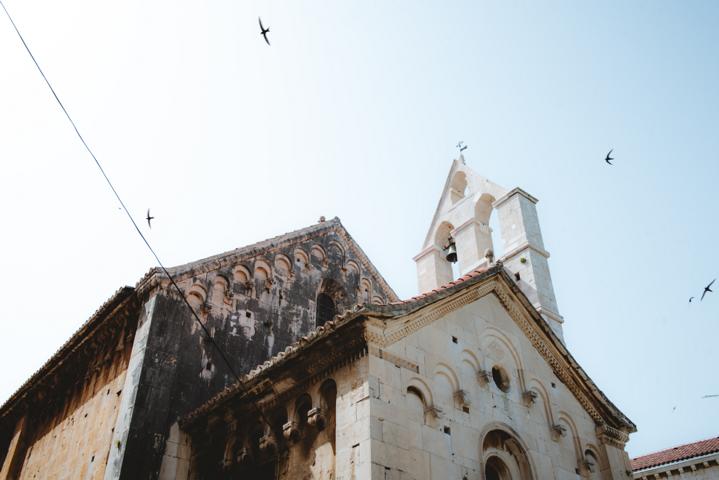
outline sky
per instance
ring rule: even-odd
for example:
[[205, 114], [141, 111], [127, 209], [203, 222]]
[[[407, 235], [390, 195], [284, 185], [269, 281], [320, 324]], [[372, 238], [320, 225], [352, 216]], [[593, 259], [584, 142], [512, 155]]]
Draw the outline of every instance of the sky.
[[[402, 298], [417, 294], [414, 255], [419, 251], [460, 139], [467, 143], [466, 162], [478, 173], [507, 188], [519, 186], [539, 199], [538, 210], [567, 343], [574, 356], [602, 390], [639, 427], [626, 448], [632, 456], [719, 435], [719, 398], [701, 398], [719, 392], [717, 337], [719, 330], [719, 288], [700, 302], [687, 302], [718, 274], [716, 201], [719, 161], [719, 3], [706, 1], [503, 2], [353, 1], [344, 2], [214, 1], [3, 0], [65, 105], [132, 212], [140, 220], [149, 207], [156, 218], [147, 236], [166, 265], [183, 264], [337, 216]], [[0, 260], [3, 309], [0, 320], [0, 399], [5, 400], [120, 286], [133, 285], [154, 263], [27, 55], [4, 14], [0, 13]], [[270, 29], [270, 47], [259, 37], [258, 15]], [[602, 161], [612, 147], [615, 166]]]

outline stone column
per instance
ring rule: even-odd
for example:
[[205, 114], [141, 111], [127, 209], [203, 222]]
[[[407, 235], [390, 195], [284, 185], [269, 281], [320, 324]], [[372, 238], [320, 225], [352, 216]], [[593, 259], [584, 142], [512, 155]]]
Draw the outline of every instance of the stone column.
[[485, 251], [493, 247], [492, 242], [490, 226], [474, 219], [470, 219], [453, 230], [451, 234], [455, 240], [458, 253], [459, 273], [463, 275], [475, 269], [485, 262]]
[[563, 319], [559, 313], [548, 264], [549, 253], [544, 248], [536, 207], [537, 199], [520, 189], [516, 188], [494, 202], [493, 206], [497, 211], [500, 224], [501, 236], [505, 253], [502, 259], [506, 268], [514, 274], [520, 287], [558, 336], [563, 340], [562, 327]]

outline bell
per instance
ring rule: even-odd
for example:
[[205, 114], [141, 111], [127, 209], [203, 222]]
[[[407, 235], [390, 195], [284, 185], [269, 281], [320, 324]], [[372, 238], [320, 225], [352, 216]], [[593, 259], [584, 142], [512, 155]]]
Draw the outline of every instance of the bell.
[[451, 238], [445, 250], [446, 254], [446, 260], [451, 263], [453, 263], [457, 262], [457, 253], [456, 246], [453, 240]]

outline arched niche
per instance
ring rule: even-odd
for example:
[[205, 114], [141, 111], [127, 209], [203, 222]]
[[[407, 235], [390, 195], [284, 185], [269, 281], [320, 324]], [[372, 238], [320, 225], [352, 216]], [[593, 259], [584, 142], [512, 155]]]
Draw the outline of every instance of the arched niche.
[[322, 282], [315, 301], [315, 323], [316, 327], [320, 326], [328, 321], [332, 320], [335, 316], [343, 311], [346, 300], [346, 294], [343, 287], [339, 283], [334, 280], [326, 277]]
[[434, 240], [435, 244], [438, 248], [443, 249], [447, 245], [448, 241], [451, 236], [451, 232], [454, 230], [454, 226], [450, 223], [444, 220], [437, 228], [435, 234]]
[[422, 392], [416, 386], [408, 386], [406, 392], [406, 409], [410, 421], [414, 421], [420, 424], [425, 424], [425, 416], [429, 405]]
[[333, 240], [328, 243], [328, 255], [337, 259], [341, 261], [344, 259], [345, 251], [343, 246], [338, 242]]
[[201, 286], [196, 284], [192, 286], [187, 294], [187, 300], [190, 305], [197, 314], [201, 308], [205, 303], [207, 297], [207, 293], [205, 289]]
[[450, 186], [450, 192], [451, 200], [453, 204], [457, 203], [465, 197], [467, 191], [467, 187], [468, 183], [466, 174], [461, 171], [457, 171], [453, 177]]
[[480, 348], [485, 355], [486, 368], [491, 371], [492, 367], [497, 366], [502, 368], [507, 372], [510, 381], [516, 388], [513, 387], [512, 390], [519, 393], [526, 391], [526, 385], [524, 377], [523, 363], [518, 350], [507, 336], [499, 330], [493, 327], [487, 327], [483, 332], [479, 342]]
[[242, 265], [236, 265], [233, 270], [233, 278], [234, 282], [242, 284], [247, 284], [250, 280], [251, 276], [250, 272], [248, 268]]
[[490, 220], [493, 210], [492, 204], [494, 203], [495, 199], [493, 196], [487, 193], [483, 193], [478, 200], [475, 205], [475, 219], [479, 222], [485, 225], [489, 225]]
[[307, 253], [302, 249], [298, 247], [293, 251], [294, 262], [296, 266], [299, 270], [303, 270], [309, 268], [309, 257]]
[[212, 286], [212, 292], [211, 299], [212, 303], [219, 306], [225, 304], [225, 299], [228, 295], [230, 282], [223, 276], [219, 275], [215, 277]]
[[256, 260], [254, 268], [254, 279], [260, 282], [264, 282], [271, 278], [272, 270], [270, 266], [266, 261], [262, 260]]
[[532, 469], [526, 446], [513, 431], [507, 427], [501, 426], [494, 426], [482, 437], [481, 448], [482, 470], [486, 479], [511, 480], [533, 480]]
[[319, 245], [313, 245], [310, 251], [310, 255], [312, 262], [321, 266], [326, 260], [327, 256], [325, 250]]
[[282, 254], [276, 254], [274, 261], [275, 273], [279, 276], [285, 278], [291, 275], [292, 269], [292, 264], [289, 259], [289, 258]]

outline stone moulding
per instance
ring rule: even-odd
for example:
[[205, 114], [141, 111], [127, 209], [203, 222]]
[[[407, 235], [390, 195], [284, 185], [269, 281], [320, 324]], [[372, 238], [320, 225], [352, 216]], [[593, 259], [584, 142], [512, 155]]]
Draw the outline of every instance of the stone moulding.
[[602, 443], [610, 445], [620, 449], [623, 449], [626, 443], [629, 439], [629, 435], [624, 431], [611, 427], [604, 422], [596, 427], [596, 434]]

